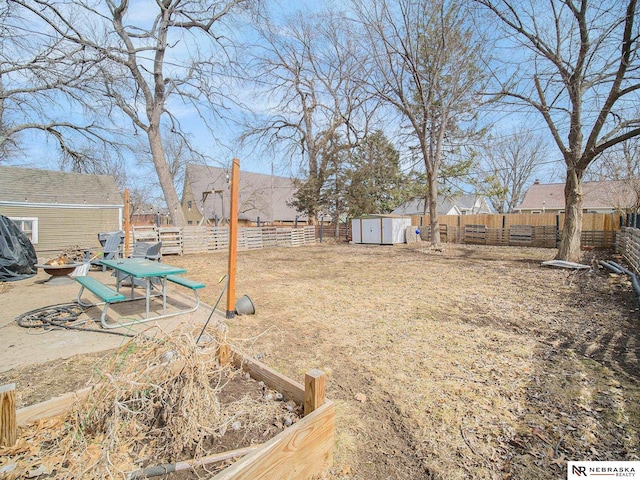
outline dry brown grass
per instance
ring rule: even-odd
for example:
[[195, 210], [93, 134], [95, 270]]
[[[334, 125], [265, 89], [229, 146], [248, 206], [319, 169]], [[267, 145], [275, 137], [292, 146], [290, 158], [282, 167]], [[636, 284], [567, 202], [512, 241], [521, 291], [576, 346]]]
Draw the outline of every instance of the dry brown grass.
[[[568, 459], [636, 459], [638, 455], [638, 341], [634, 323], [638, 313], [628, 282], [602, 273], [581, 273], [540, 267], [540, 262], [553, 258], [555, 250], [446, 245], [438, 250], [422, 244], [389, 247], [330, 244], [308, 248], [240, 252], [237, 295], [249, 294], [258, 308], [256, 317], [240, 317], [230, 322], [230, 334], [252, 354], [264, 356], [264, 361], [292, 378], [301, 378], [305, 371], [319, 366], [330, 374], [328, 394], [337, 402], [336, 464], [327, 477], [368, 479], [373, 478], [562, 478]], [[225, 255], [166, 259], [187, 267], [190, 275], [209, 283], [225, 271]]]
[[[335, 465], [324, 477], [333, 479], [422, 478], [453, 479], [564, 479], [567, 460], [638, 460], [640, 420], [640, 383], [638, 309], [628, 280], [600, 271], [579, 273], [539, 266], [554, 256], [555, 250], [454, 245], [436, 249], [427, 245], [373, 246], [325, 244], [301, 248], [239, 252], [237, 296], [248, 294], [258, 308], [255, 316], [241, 316], [227, 322], [232, 343], [249, 355], [257, 357], [290, 378], [300, 380], [311, 368], [321, 368], [329, 374], [327, 393], [337, 406]], [[186, 267], [190, 278], [206, 282], [203, 300], [212, 305], [220, 293], [219, 279], [226, 271], [226, 254], [167, 257], [165, 262]]]

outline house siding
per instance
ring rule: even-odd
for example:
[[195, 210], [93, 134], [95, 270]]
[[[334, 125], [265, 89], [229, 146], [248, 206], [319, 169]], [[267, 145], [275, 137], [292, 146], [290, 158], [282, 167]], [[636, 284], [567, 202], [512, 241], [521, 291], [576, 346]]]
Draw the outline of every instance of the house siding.
[[96, 248], [100, 247], [97, 234], [104, 231], [113, 231], [121, 229], [122, 208], [117, 206], [95, 206], [79, 207], [69, 206], [65, 207], [29, 206], [19, 205], [14, 206], [0, 205], [0, 214], [10, 217], [38, 218], [38, 243], [33, 245], [40, 260], [52, 254], [56, 254], [69, 247]]
[[[198, 225], [202, 218], [202, 214], [199, 208], [198, 204], [195, 200], [191, 187], [186, 181], [185, 185], [182, 203], [182, 208], [186, 219], [189, 225]], [[191, 208], [189, 208], [188, 202], [191, 202]]]

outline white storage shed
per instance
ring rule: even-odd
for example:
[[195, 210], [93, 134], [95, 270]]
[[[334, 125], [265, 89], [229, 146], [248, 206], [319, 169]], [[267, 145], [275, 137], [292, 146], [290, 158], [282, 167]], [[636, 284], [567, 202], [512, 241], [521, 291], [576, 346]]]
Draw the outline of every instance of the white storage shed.
[[406, 243], [406, 229], [411, 226], [411, 218], [397, 215], [368, 215], [352, 220], [352, 239], [353, 243], [368, 244], [385, 244], [385, 245], [402, 243]]

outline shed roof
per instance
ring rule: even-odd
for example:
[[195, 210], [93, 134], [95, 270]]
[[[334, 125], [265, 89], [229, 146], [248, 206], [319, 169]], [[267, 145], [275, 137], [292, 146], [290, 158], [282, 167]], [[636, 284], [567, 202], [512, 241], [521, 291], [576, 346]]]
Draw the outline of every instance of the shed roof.
[[49, 205], [82, 205], [123, 206], [124, 202], [122, 195], [118, 188], [114, 177], [106, 175], [95, 175], [8, 166], [0, 166], [0, 203], [21, 204], [30, 205], [34, 204]]
[[[294, 198], [296, 189], [291, 178], [240, 171], [238, 219], [254, 221], [259, 217], [263, 221], [293, 221], [295, 217], [306, 218], [287, 204]], [[203, 165], [188, 164], [186, 172], [185, 181], [191, 192], [198, 208], [207, 218], [212, 218], [214, 213], [220, 215], [220, 199], [216, 200], [216, 194], [209, 194], [204, 206], [202, 201], [204, 192], [220, 192], [227, 209], [230, 201], [229, 185], [227, 177], [231, 170]], [[228, 210], [223, 213], [228, 216]]]
[[[636, 204], [637, 194], [626, 181], [600, 181], [598, 182], [583, 182], [582, 187], [584, 209], [626, 209]], [[545, 209], [560, 210], [565, 208], [564, 183], [543, 184], [534, 182], [528, 189], [523, 200], [518, 209], [525, 210]]]
[[366, 214], [356, 218], [359, 219], [382, 218], [401, 218], [405, 219], [409, 218], [410, 220], [410, 216], [397, 214]]

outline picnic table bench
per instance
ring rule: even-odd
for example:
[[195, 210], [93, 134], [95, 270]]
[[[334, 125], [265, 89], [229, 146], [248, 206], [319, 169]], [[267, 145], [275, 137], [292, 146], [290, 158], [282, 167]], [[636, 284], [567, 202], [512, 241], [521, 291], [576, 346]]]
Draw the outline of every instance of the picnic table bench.
[[181, 276], [175, 275], [169, 275], [165, 278], [169, 281], [194, 290], [200, 289], [205, 287], [204, 283], [191, 280]]
[[87, 304], [82, 302], [81, 297], [85, 288], [103, 301], [104, 307], [101, 314], [101, 323], [105, 323], [108, 308], [111, 303], [125, 301], [127, 298], [123, 294], [112, 288], [104, 284], [95, 278], [88, 276], [79, 276], [74, 278], [81, 286], [79, 291], [77, 300], [79, 305], [86, 307], [93, 306], [93, 304]]

